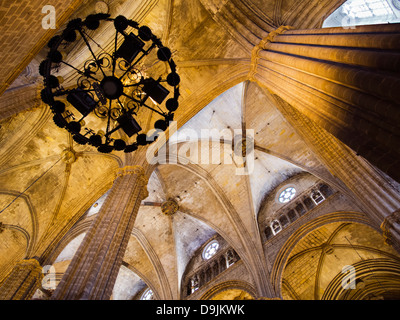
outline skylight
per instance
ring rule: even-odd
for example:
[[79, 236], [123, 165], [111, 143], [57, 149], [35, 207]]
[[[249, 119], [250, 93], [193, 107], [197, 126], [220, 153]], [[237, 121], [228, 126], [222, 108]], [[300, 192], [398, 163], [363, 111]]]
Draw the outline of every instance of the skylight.
[[400, 0], [349, 0], [344, 3], [324, 21], [323, 28], [328, 27], [348, 27], [360, 25], [381, 24], [400, 22]]

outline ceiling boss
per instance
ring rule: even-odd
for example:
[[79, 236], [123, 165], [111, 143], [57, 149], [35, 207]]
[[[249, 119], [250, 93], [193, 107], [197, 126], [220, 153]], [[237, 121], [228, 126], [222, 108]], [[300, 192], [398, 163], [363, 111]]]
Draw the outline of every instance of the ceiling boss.
[[[95, 146], [99, 152], [106, 153], [115, 151], [133, 152], [141, 145], [151, 144], [161, 132], [166, 130], [178, 107], [180, 77], [177, 72], [170, 49], [164, 46], [148, 26], [141, 26], [136, 22], [120, 15], [113, 19], [109, 14], [99, 13], [90, 15], [83, 20], [79, 18], [70, 21], [62, 33], [53, 37], [48, 43], [49, 51], [46, 59], [41, 62], [38, 72], [44, 77], [44, 88], [41, 92], [41, 100], [49, 105], [54, 115], [53, 119], [56, 125], [69, 131], [77, 144]], [[116, 35], [104, 49], [94, 40], [94, 32], [107, 23], [112, 23]], [[82, 54], [79, 45], [88, 51], [89, 59], [79, 63]], [[72, 47], [66, 58], [65, 49]], [[68, 72], [64, 79], [61, 71]], [[95, 53], [94, 49], [99, 49], [99, 53]]]

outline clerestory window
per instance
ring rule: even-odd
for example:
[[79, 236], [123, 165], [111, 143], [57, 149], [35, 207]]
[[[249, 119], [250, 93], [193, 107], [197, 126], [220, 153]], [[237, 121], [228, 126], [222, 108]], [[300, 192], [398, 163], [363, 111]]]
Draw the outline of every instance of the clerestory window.
[[278, 199], [280, 203], [287, 203], [293, 199], [296, 193], [296, 191], [294, 187], [289, 187], [287, 188], [281, 192]]
[[153, 300], [153, 291], [149, 288], [147, 289], [146, 289], [141, 298], [141, 300]]
[[349, 0], [344, 3], [327, 18], [323, 23], [323, 27], [348, 27], [360, 25], [380, 24], [400, 22], [400, 0]]
[[208, 245], [204, 248], [202, 256], [206, 260], [207, 260], [211, 258], [211, 257], [215, 255], [219, 248], [219, 244], [217, 240], [214, 240], [207, 244]]

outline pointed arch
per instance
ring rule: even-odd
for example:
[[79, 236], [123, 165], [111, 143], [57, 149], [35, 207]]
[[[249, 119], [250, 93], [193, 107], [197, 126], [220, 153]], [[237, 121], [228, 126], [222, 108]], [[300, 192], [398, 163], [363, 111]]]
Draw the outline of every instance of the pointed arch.
[[365, 214], [358, 212], [340, 211], [326, 214], [314, 219], [302, 226], [289, 238], [281, 248], [274, 261], [271, 273], [271, 279], [274, 290], [277, 294], [281, 295], [282, 289], [282, 279], [284, 270], [288, 262], [289, 257], [292, 251], [302, 238], [311, 232], [325, 225], [337, 222], [348, 222], [364, 224], [379, 232], [380, 231]]
[[242, 290], [246, 292], [252, 296], [254, 298], [258, 297], [257, 290], [249, 283], [244, 281], [236, 280], [232, 280], [228, 281], [225, 281], [220, 283], [216, 285], [208, 291], [201, 296], [200, 300], [210, 300], [219, 293], [231, 289], [237, 289]]

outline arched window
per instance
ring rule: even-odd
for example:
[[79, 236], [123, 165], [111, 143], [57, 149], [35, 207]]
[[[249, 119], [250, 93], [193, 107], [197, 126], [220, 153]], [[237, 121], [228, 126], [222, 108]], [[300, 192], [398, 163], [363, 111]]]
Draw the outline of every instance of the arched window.
[[228, 250], [226, 254], [226, 260], [227, 266], [228, 268], [236, 262], [235, 257], [235, 256], [232, 250]]
[[306, 212], [306, 210], [302, 203], [298, 202], [300, 203], [297, 203], [295, 209], [299, 216], [301, 216], [305, 214]]
[[282, 229], [282, 228], [278, 220], [273, 220], [271, 223], [271, 228], [274, 234], [275, 235], [281, 231]]
[[273, 235], [273, 233], [270, 227], [271, 226], [266, 226], [265, 230], [264, 231], [265, 235], [267, 240], [271, 238]]
[[294, 210], [293, 209], [289, 211], [288, 214], [288, 215], [290, 222], [294, 222], [297, 218], [297, 216]]
[[219, 248], [219, 244], [217, 240], [213, 240], [207, 244], [203, 251], [203, 255], [202, 253], [203, 259], [207, 260], [211, 258], [211, 257], [215, 255]]
[[326, 198], [333, 194], [333, 192], [331, 188], [327, 185], [326, 184], [322, 184], [319, 188], [320, 191], [324, 196]]
[[283, 215], [279, 217], [279, 221], [282, 227], [283, 228], [289, 224], [289, 219], [284, 215]]
[[317, 205], [325, 200], [325, 197], [318, 191], [314, 191], [312, 194], [312, 199]]
[[211, 267], [212, 271], [212, 276], [214, 277], [218, 275], [219, 273], [219, 268], [218, 261], [216, 262], [214, 262]]
[[310, 210], [316, 206], [315, 202], [313, 200], [312, 201], [310, 197], [307, 197], [303, 199], [303, 202], [307, 209], [308, 210]]
[[194, 276], [190, 281], [190, 287], [191, 293], [192, 293], [199, 289], [199, 281], [197, 276]]
[[212, 274], [210, 266], [207, 266], [205, 270], [205, 282], [209, 282], [212, 278]]
[[294, 197], [296, 193], [296, 191], [294, 187], [289, 187], [287, 188], [281, 192], [278, 199], [280, 203], [286, 203], [292, 200]]
[[219, 267], [219, 273], [223, 272], [226, 268], [226, 259], [224, 255], [222, 255], [219, 259], [218, 263]]
[[380, 24], [400, 22], [400, 0], [347, 0], [324, 21], [323, 27], [348, 27], [360, 25]]
[[147, 288], [142, 295], [141, 300], [153, 300], [154, 297], [153, 292], [150, 288]]

